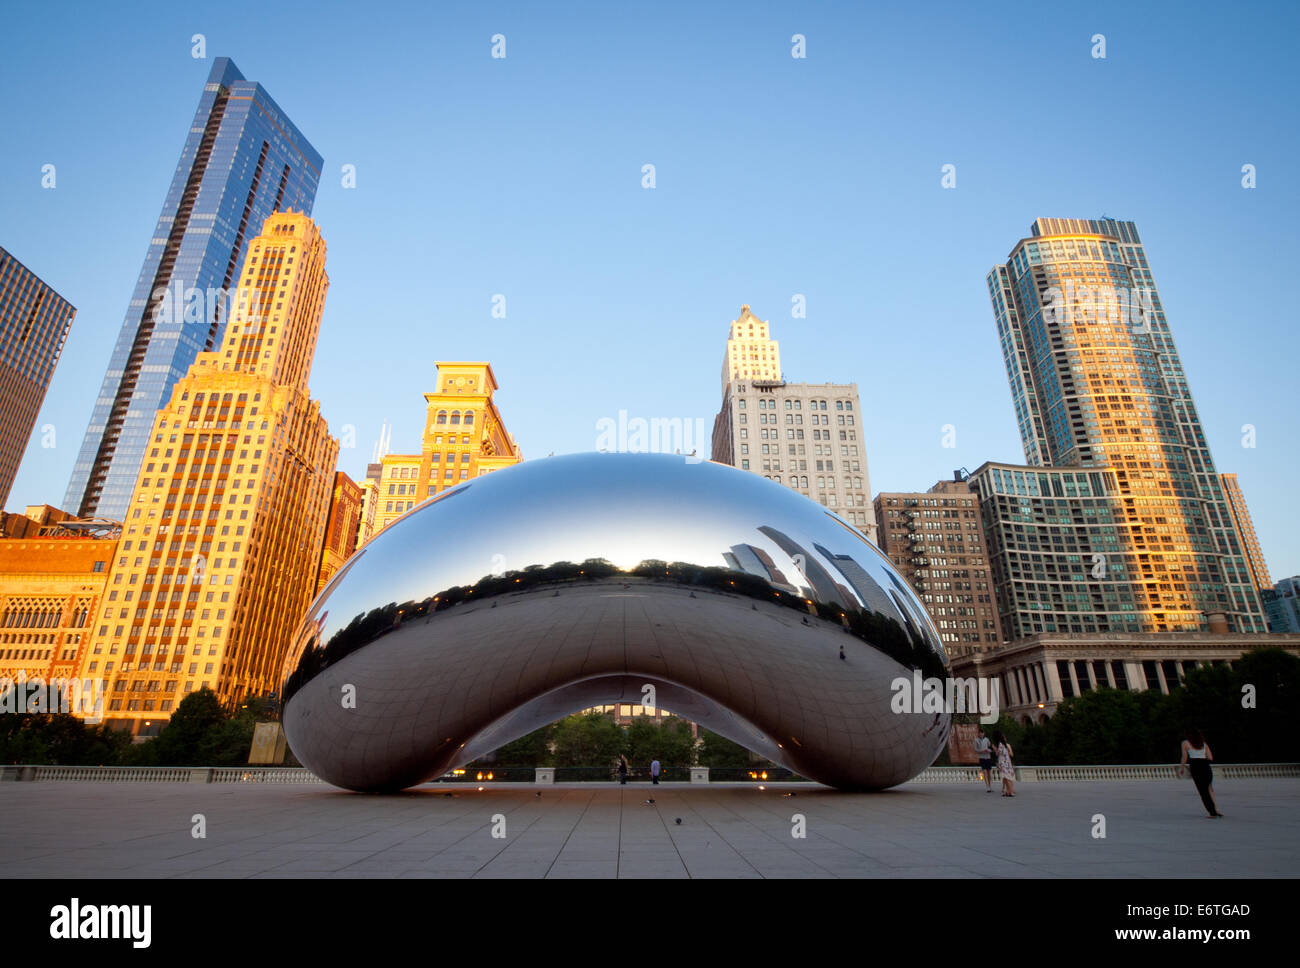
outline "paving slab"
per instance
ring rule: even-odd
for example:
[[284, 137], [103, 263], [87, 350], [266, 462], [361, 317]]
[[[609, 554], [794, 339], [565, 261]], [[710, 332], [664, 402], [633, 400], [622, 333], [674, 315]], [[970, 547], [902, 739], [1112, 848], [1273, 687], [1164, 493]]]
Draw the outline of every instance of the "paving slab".
[[[1225, 819], [1207, 819], [1190, 784], [1173, 781], [1041, 782], [1020, 784], [1015, 799], [985, 796], [982, 786], [909, 784], [878, 794], [847, 794], [808, 784], [662, 784], [651, 791], [634, 785], [558, 784], [541, 788], [520, 784], [486, 785], [483, 791], [430, 784], [396, 796], [361, 795], [315, 785], [28, 782], [0, 783], [0, 871], [6, 877], [105, 878], [696, 878], [1293, 878], [1300, 862], [1300, 778], [1225, 780], [1214, 787]], [[192, 836], [200, 814], [206, 836]]]

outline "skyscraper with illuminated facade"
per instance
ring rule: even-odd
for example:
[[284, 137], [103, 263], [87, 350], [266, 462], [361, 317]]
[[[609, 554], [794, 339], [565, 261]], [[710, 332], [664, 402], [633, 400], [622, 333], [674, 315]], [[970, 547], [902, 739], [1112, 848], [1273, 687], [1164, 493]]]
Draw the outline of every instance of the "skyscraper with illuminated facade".
[[234, 308], [220, 349], [199, 354], [154, 420], [145, 456], [124, 518], [120, 547], [106, 586], [105, 611], [95, 617], [92, 648], [85, 650], [81, 677], [103, 680], [107, 721], [140, 733], [154, 732], [187, 693], [209, 686], [227, 705], [275, 691], [289, 637], [315, 593], [339, 447], [309, 392], [308, 382], [328, 286], [325, 242], [314, 222], [303, 213], [273, 214], [250, 245], [238, 285], [254, 297]]
[[1152, 632], [1212, 629], [1239, 632], [1265, 632], [1262, 609], [1135, 224], [1127, 221], [1042, 218], [987, 280], [1028, 467], [987, 463], [972, 475], [988, 532], [1003, 628], [1012, 639], [1043, 632]]
[[288, 209], [311, 213], [322, 164], [322, 158], [260, 84], [245, 79], [230, 59], [222, 57], [214, 61], [141, 269], [77, 458], [65, 498], [65, 508], [81, 515], [120, 519], [125, 515], [151, 438], [155, 415], [198, 354], [218, 346], [231, 311], [226, 296], [246, 255], [247, 241], [273, 213]]

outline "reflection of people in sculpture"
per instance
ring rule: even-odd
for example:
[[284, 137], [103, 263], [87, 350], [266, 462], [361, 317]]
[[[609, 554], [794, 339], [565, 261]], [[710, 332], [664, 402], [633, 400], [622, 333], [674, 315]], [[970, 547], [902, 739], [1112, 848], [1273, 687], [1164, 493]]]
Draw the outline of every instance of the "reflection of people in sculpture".
[[629, 765], [625, 755], [620, 755], [619, 759], [618, 770], [621, 784], [626, 784], [629, 771]]

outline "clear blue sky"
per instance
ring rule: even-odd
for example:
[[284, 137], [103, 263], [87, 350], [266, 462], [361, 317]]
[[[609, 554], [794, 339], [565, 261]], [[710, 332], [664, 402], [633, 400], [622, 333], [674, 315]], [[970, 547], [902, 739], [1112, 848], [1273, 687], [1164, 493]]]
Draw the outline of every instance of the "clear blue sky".
[[[1274, 579], [1300, 573], [1295, 355], [1298, 187], [1296, 4], [1054, 4], [632, 4], [228, 4], [181, 11], [173, 4], [8, 6], [0, 42], [0, 242], [79, 308], [39, 422], [55, 425], [57, 447], [30, 446], [9, 503], [59, 503], [212, 57], [225, 54], [266, 87], [326, 159], [314, 214], [328, 239], [331, 288], [311, 384], [333, 428], [356, 427], [357, 447], [342, 452], [342, 469], [360, 477], [382, 420], [392, 421], [394, 449], [416, 449], [435, 359], [490, 359], [502, 384], [497, 403], [527, 457], [595, 449], [597, 420], [617, 416], [714, 418], [727, 325], [745, 302], [774, 325], [788, 379], [859, 383], [873, 491], [922, 489], [961, 466], [1023, 458], [984, 280], [1038, 216], [1132, 218], [1139, 227], [1219, 469], [1239, 473]], [[208, 61], [190, 57], [193, 33], [206, 34]], [[957, 189], [940, 188], [941, 165], [957, 165]], [[507, 36], [506, 60], [489, 57], [492, 34]], [[807, 35], [807, 59], [790, 57], [792, 34]], [[807, 296], [807, 319], [791, 319], [792, 294]], [[44, 163], [57, 165], [57, 189], [40, 188]], [[1259, 187], [1243, 190], [1240, 168], [1254, 163]], [[341, 165], [357, 166], [357, 188], [341, 188]], [[490, 317], [494, 293], [507, 296], [507, 319]], [[657, 188], [641, 188], [641, 165], [656, 165]], [[1106, 35], [1106, 60], [1091, 57], [1093, 33]], [[956, 425], [957, 448], [941, 447], [942, 425]], [[1257, 427], [1257, 447], [1240, 446], [1245, 423]]]

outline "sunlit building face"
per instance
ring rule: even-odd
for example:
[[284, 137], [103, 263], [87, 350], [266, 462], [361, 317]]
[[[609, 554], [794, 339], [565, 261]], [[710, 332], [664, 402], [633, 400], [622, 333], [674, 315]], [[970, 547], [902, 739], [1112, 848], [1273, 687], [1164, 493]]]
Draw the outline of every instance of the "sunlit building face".
[[1228, 628], [1239, 631], [1264, 631], [1262, 611], [1135, 224], [1113, 220], [1040, 219], [987, 279], [1027, 462], [1034, 467], [1067, 469], [1065, 473], [1016, 472], [1007, 465], [976, 475], [995, 546], [1004, 626], [1013, 637], [1044, 631], [1171, 631], [1204, 628], [1208, 617], [1221, 613]]

